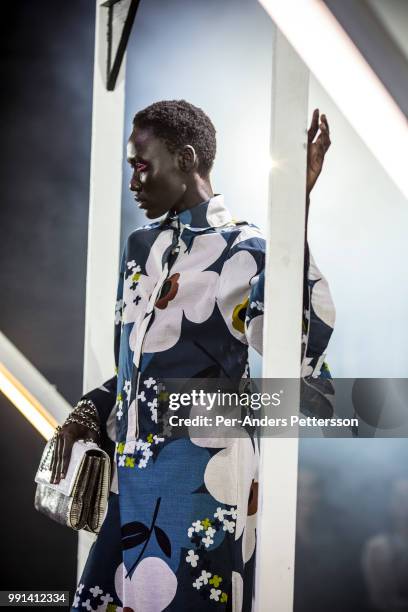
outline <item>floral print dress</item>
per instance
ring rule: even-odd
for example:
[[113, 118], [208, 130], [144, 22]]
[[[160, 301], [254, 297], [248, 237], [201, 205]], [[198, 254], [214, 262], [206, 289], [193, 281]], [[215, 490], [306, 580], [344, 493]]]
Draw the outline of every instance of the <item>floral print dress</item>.
[[[233, 219], [224, 204], [222, 194], [177, 215], [168, 214], [164, 220], [141, 227], [129, 236], [122, 258], [117, 297], [115, 325], [115, 355], [118, 375], [86, 395], [97, 407], [107, 449], [110, 443], [114, 468], [107, 513], [100, 532], [93, 544], [73, 601], [72, 610], [86, 610], [135, 612], [231, 610], [247, 612], [251, 610], [253, 597], [258, 474], [258, 446], [250, 436], [229, 439], [193, 437], [174, 438], [161, 428], [159, 415], [159, 378], [240, 378], [248, 375], [248, 344], [262, 354], [263, 304], [265, 242], [258, 228], [249, 223]], [[305, 300], [302, 373], [310, 389], [329, 377], [323, 357], [334, 325], [334, 310], [327, 284], [310, 257], [306, 266], [307, 295]], [[331, 390], [327, 386], [315, 396], [330, 398]]]

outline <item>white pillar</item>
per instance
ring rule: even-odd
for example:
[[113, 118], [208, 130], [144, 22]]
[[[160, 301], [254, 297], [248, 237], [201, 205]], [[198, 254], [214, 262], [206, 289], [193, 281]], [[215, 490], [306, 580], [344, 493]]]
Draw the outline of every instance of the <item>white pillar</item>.
[[[299, 378], [300, 370], [301, 330], [303, 287], [304, 234], [307, 138], [306, 134], [308, 93], [308, 70], [300, 58], [280, 32], [275, 30], [273, 51], [271, 145], [271, 154], [274, 163], [270, 179], [270, 200], [268, 209], [263, 368], [263, 378]], [[258, 522], [255, 599], [257, 612], [290, 612], [293, 608], [294, 565], [296, 514], [298, 439], [265, 439], [261, 442], [260, 488], [260, 510]], [[294, 399], [298, 405], [299, 393], [298, 388]]]
[[[108, 92], [106, 88], [106, 55], [107, 37], [106, 20], [108, 9], [100, 6], [103, 0], [97, 0], [96, 5], [95, 53], [94, 62], [92, 136], [88, 241], [84, 362], [84, 390], [87, 391], [98, 386], [114, 375], [113, 333], [114, 323], [114, 311], [119, 263], [121, 204], [125, 92], [125, 69], [126, 57], [124, 57], [115, 90]], [[81, 532], [79, 536], [78, 557], [78, 578], [80, 577], [90, 546], [95, 538], [86, 532]]]

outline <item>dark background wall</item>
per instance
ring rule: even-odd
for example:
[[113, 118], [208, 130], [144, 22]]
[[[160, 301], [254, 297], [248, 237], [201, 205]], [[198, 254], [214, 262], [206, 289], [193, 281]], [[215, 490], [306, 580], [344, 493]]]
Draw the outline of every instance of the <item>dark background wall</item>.
[[[0, 178], [1, 190], [0, 225], [1, 286], [0, 329], [71, 403], [77, 400], [82, 390], [82, 377], [91, 125], [94, 30], [94, 1], [76, 0], [67, 2], [20, 0], [3, 5], [0, 30], [1, 116], [2, 121]], [[2, 547], [0, 589], [76, 589], [76, 534], [51, 522], [33, 510], [34, 475], [45, 441], [4, 397], [0, 395], [0, 466], [2, 471], [1, 486], [0, 525]]]

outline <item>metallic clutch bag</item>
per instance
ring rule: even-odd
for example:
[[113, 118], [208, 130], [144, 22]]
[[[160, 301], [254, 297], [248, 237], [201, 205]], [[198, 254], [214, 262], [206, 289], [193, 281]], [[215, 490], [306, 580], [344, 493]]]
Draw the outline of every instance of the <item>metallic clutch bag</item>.
[[35, 496], [34, 505], [37, 510], [59, 523], [77, 530], [83, 529], [94, 533], [98, 533], [105, 517], [108, 499], [110, 483], [110, 460], [108, 454], [99, 447], [96, 443], [79, 440], [74, 443], [66, 477], [57, 484], [50, 484], [52, 456], [55, 450], [56, 437], [54, 436], [46, 444], [35, 479], [37, 486]]

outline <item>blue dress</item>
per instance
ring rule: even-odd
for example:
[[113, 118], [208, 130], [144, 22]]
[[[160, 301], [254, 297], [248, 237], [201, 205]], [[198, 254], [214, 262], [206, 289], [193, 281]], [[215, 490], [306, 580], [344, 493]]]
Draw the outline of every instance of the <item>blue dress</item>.
[[[248, 344], [262, 354], [263, 304], [265, 241], [258, 228], [247, 222], [234, 220], [226, 208], [221, 195], [215, 197], [177, 215], [168, 214], [164, 220], [141, 227], [130, 235], [123, 253], [118, 288], [115, 323], [115, 355], [118, 375], [84, 396], [93, 401], [98, 411], [107, 448], [110, 442], [114, 468], [107, 512], [100, 532], [92, 547], [72, 604], [72, 610], [98, 610], [135, 612], [231, 610], [250, 612], [253, 595], [258, 477], [258, 446], [250, 435], [228, 439], [195, 437], [191, 435], [175, 438], [160, 422], [159, 406], [161, 378], [201, 378], [214, 377], [232, 379], [248, 376]], [[327, 283], [308, 255], [304, 320], [302, 375], [316, 384], [325, 376], [324, 354], [334, 325], [334, 310]]]

